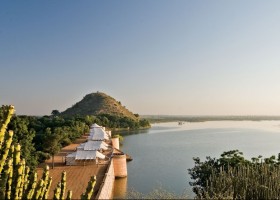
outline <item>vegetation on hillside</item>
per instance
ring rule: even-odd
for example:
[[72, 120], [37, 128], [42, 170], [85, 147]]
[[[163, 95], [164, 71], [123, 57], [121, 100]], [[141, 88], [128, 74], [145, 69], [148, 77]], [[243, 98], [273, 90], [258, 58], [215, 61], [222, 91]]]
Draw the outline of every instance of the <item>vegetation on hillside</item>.
[[107, 114], [112, 116], [125, 117], [130, 118], [134, 120], [138, 120], [139, 115], [138, 114], [134, 114], [121, 104], [121, 102], [116, 100], [112, 97], [104, 93], [100, 92], [96, 92], [96, 93], [87, 94], [83, 99], [61, 113], [61, 115], [66, 116], [79, 116], [94, 115]]
[[53, 116], [59, 116], [65, 118], [73, 117], [80, 118], [86, 118], [92, 122], [96, 123], [103, 126], [107, 127], [113, 130], [124, 129], [129, 130], [133, 130], [141, 128], [146, 128], [150, 127], [149, 121], [145, 119], [140, 119], [139, 114], [134, 114], [130, 111], [118, 101], [104, 93], [100, 92], [95, 93], [87, 94], [82, 100], [78, 102], [70, 108], [66, 109], [65, 111], [60, 113], [58, 110], [53, 110], [52, 113]]
[[278, 199], [280, 195], [280, 186], [279, 182], [280, 176], [280, 157], [271, 156], [271, 157], [262, 159], [262, 156], [248, 160], [243, 157], [242, 153], [237, 150], [225, 152], [217, 159], [209, 157], [202, 163], [199, 158], [194, 158], [195, 166], [188, 171], [194, 181], [190, 183], [193, 187], [193, 189], [197, 199]]
[[113, 130], [116, 129], [124, 128], [126, 129], [133, 130], [141, 128], [149, 128], [150, 126], [150, 125], [149, 121], [145, 119], [133, 120], [132, 118], [124, 117], [117, 116], [108, 114], [100, 114], [100, 115], [93, 117], [93, 122], [109, 128]]

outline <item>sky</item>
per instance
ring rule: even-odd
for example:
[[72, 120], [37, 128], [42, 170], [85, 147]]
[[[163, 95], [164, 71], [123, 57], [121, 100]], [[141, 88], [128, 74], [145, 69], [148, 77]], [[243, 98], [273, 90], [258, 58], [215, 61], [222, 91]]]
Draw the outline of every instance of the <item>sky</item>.
[[63, 111], [82, 99], [86, 94], [98, 91], [103, 92], [113, 97], [135, 113], [143, 114], [194, 115], [280, 115], [280, 1], [238, 0], [181, 0], [119, 0], [85, 1], [63, 0], [59, 1], [15, 0], [11, 1], [3, 0], [0, 4], [0, 104], [14, 104], [18, 114], [35, 115], [49, 115], [53, 109]]

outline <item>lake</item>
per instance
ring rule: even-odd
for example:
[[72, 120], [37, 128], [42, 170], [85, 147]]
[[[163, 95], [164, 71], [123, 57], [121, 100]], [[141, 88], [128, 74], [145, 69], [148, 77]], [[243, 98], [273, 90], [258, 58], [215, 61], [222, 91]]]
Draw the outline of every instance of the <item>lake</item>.
[[169, 123], [165, 123], [153, 124], [151, 129], [147, 130], [133, 132], [133, 135], [125, 136], [121, 150], [132, 156], [133, 161], [128, 162], [128, 177], [116, 180], [115, 185], [114, 198], [125, 198], [126, 191], [133, 189], [145, 194], [150, 192], [154, 188], [162, 187], [169, 191], [179, 194], [188, 193], [190, 198], [194, 197], [189, 184], [191, 180], [189, 175], [187, 169], [194, 167], [193, 157], [199, 157], [204, 161], [206, 156], [217, 157], [225, 151], [237, 149], [244, 153], [244, 156], [249, 159], [260, 155], [267, 157], [280, 154], [280, 121], [210, 121], [206, 122], [195, 122], [191, 123], [185, 122], [182, 126], [175, 122]]

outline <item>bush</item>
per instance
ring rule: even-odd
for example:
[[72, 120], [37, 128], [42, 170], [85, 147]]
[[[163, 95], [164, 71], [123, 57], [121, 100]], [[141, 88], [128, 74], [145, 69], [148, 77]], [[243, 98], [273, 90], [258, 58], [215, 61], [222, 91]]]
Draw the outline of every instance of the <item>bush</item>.
[[193, 180], [190, 184], [193, 188], [194, 193], [196, 194], [196, 198], [201, 199], [273, 199], [280, 196], [280, 186], [279, 182], [280, 176], [280, 159], [279, 155], [277, 161], [275, 155], [268, 158], [261, 159], [261, 155], [257, 158], [252, 158], [251, 161], [244, 158], [242, 152], [233, 149], [232, 151], [224, 152], [219, 159], [208, 157], [202, 163], [199, 158], [194, 158], [195, 166], [188, 170]]
[[37, 152], [38, 162], [41, 163], [45, 161], [45, 160], [50, 159], [50, 155], [47, 153], [40, 151]]
[[219, 173], [212, 172], [208, 181], [206, 187], [198, 191], [197, 196], [198, 199], [279, 199], [280, 193], [280, 186], [279, 182], [280, 176], [280, 168], [278, 165], [274, 166], [264, 163], [259, 165], [242, 165], [235, 167], [230, 167], [226, 170], [221, 167]]
[[61, 140], [61, 145], [64, 146], [70, 145], [72, 142], [69, 138], [65, 138]]

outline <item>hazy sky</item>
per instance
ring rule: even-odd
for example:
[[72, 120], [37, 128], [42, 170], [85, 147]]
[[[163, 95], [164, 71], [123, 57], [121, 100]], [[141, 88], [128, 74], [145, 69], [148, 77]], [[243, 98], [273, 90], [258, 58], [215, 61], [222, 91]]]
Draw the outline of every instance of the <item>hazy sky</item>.
[[280, 115], [280, 1], [234, 0], [224, 1], [175, 0], [93, 1], [52, 0], [46, 1], [29, 0], [7, 1], [2, 0], [0, 4], [0, 104], [14, 104], [18, 114], [28, 114], [37, 115], [50, 114], [53, 109], [64, 110], [83, 98], [88, 93], [102, 91], [115, 98], [132, 111], [141, 114], [226, 115]]

